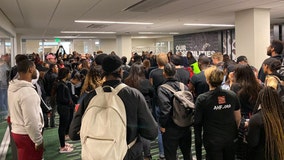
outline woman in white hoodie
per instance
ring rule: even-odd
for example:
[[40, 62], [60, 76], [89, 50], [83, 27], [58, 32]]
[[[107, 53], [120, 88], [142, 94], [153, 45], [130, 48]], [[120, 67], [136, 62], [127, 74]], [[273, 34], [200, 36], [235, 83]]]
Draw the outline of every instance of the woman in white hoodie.
[[43, 138], [42, 134], [43, 124], [43, 118], [42, 111], [40, 105], [40, 98], [35, 89], [31, 81], [36, 78], [36, 70], [35, 65], [32, 61], [28, 60], [23, 60], [17, 64], [17, 70], [20, 77], [11, 81], [9, 85], [8, 92], [8, 100], [9, 112], [11, 120], [12, 126], [12, 136], [15, 142], [17, 147], [18, 157], [19, 160], [29, 159], [30, 160], [41, 160], [43, 155]]

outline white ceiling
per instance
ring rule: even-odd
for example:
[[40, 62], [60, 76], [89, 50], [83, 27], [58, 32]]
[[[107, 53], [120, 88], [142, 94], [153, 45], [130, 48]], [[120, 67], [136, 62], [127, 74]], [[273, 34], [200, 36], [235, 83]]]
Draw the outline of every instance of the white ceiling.
[[[16, 32], [20, 34], [25, 38], [52, 38], [60, 36], [75, 36], [80, 37], [88, 36], [100, 38], [112, 38], [118, 35], [145, 36], [137, 33], [140, 32], [176, 32], [182, 34], [207, 31], [212, 30], [226, 29], [227, 28], [207, 27], [200, 27], [184, 26], [183, 23], [203, 23], [226, 24], [234, 24], [234, 12], [241, 10], [253, 8], [267, 8], [271, 9], [271, 23], [274, 24], [284, 22], [284, 2], [279, 0], [168, 0], [172, 2], [156, 8], [145, 7], [145, 12], [122, 11], [141, 0], [0, 0], [0, 11], [2, 11], [16, 28]], [[86, 23], [75, 23], [74, 20], [96, 20], [138, 22], [150, 22], [154, 25], [132, 25], [110, 24], [95, 24], [96, 28], [86, 28], [92, 24]], [[107, 35], [97, 34], [64, 34], [59, 32], [61, 31], [93, 31], [116, 32], [116, 34]], [[145, 0], [143, 1], [160, 2], [166, 0]], [[168, 35], [159, 35], [162, 36], [170, 36]]]

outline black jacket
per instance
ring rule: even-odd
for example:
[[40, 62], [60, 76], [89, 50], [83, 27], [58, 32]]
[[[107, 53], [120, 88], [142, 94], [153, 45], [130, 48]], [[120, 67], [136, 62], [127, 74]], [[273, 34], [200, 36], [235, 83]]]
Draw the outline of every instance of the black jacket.
[[[172, 92], [171, 92], [167, 89], [160, 86], [159, 87], [157, 91], [159, 100], [160, 113], [159, 122], [160, 126], [164, 128], [170, 125], [175, 125], [172, 119], [173, 111], [173, 98], [174, 96]], [[166, 84], [170, 85], [173, 89], [177, 90], [181, 90], [180, 87], [180, 81], [179, 83], [176, 79], [170, 78], [166, 80], [164, 84]], [[184, 84], [185, 88], [185, 90], [189, 90], [188, 89]]]
[[265, 136], [264, 123], [262, 117], [263, 117], [262, 112], [260, 109], [257, 113], [252, 116], [249, 122], [247, 140], [250, 147], [249, 152], [249, 158], [252, 160], [265, 160]]
[[[127, 121], [127, 144], [133, 141], [136, 137], [141, 136], [145, 138], [150, 140], [154, 140], [157, 136], [158, 132], [157, 133], [158, 127], [148, 108], [145, 100], [143, 95], [137, 90], [133, 88], [129, 87], [124, 87], [118, 94], [125, 106]], [[78, 110], [75, 115], [71, 123], [69, 131], [69, 135], [72, 140], [79, 140], [80, 138], [79, 132], [80, 130], [82, 117], [87, 107], [90, 100], [96, 95], [96, 91], [94, 90], [87, 95], [84, 99]], [[128, 149], [127, 156], [130, 152], [134, 157], [142, 153], [142, 143], [138, 140], [134, 146], [129, 150]], [[110, 86], [115, 87], [122, 82], [117, 80], [107, 81], [102, 86]], [[128, 159], [132, 159], [129, 156]], [[105, 88], [108, 89], [110, 88]]]
[[71, 107], [72, 105], [73, 107], [73, 103], [70, 91], [66, 83], [62, 81], [59, 81], [57, 85], [56, 100], [57, 104], [60, 105], [67, 105]]
[[44, 88], [46, 92], [46, 96], [51, 96], [52, 89], [55, 81], [57, 77], [57, 74], [52, 72], [52, 70], [49, 70], [44, 76]]

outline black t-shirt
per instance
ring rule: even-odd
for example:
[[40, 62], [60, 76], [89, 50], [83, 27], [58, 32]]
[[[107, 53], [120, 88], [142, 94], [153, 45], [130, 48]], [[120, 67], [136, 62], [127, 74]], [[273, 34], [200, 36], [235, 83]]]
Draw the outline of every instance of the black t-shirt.
[[189, 77], [189, 72], [183, 68], [177, 68], [176, 71], [176, 75], [175, 76], [178, 81], [184, 83], [186, 85], [188, 85], [189, 79], [190, 75]]
[[212, 147], [221, 145], [221, 146], [229, 143], [233, 143], [234, 140], [237, 136], [237, 126], [235, 118], [234, 111], [239, 110], [240, 108], [240, 104], [237, 96], [234, 92], [227, 90], [222, 90], [221, 88], [217, 88], [214, 90], [209, 91], [198, 96], [195, 105], [196, 105], [195, 118], [195, 126], [200, 129], [203, 127], [203, 134], [204, 146]]
[[[241, 94], [243, 95], [239, 95], [239, 98], [241, 106], [241, 110], [242, 116], [246, 118], [247, 119], [249, 118], [253, 111], [255, 104], [255, 103], [252, 104], [249, 99], [250, 99], [250, 95], [246, 94]], [[240, 91], [241, 87], [239, 84], [235, 83], [231, 86], [231, 90], [235, 92], [236, 94]]]
[[155, 89], [156, 91], [157, 89], [165, 80], [164, 76], [163, 75], [163, 69], [158, 68], [153, 70], [150, 72], [149, 78], [152, 78], [153, 82], [153, 85]]
[[204, 71], [202, 71], [198, 74], [196, 74], [191, 77], [190, 81], [193, 85], [195, 89], [195, 91], [196, 97], [201, 94], [206, 92], [209, 91], [209, 87], [206, 81], [205, 74], [204, 76]]

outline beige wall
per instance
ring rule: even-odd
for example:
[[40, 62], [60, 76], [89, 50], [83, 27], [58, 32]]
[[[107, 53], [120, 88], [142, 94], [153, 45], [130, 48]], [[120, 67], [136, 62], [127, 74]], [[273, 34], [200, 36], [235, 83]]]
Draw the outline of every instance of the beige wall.
[[[73, 51], [75, 51], [81, 54], [82, 53], [84, 53], [84, 41], [82, 40], [73, 40]], [[72, 51], [71, 52], [72, 54]]]
[[113, 51], [117, 52], [116, 51], [116, 39], [101, 39], [100, 42], [100, 50], [104, 51], [103, 52], [108, 54], [112, 52]]
[[28, 54], [34, 53], [32, 52], [38, 53], [38, 50], [40, 46], [39, 47], [39, 42], [41, 41], [38, 40], [27, 40], [25, 43], [25, 45], [26, 51], [23, 51], [23, 53]]

